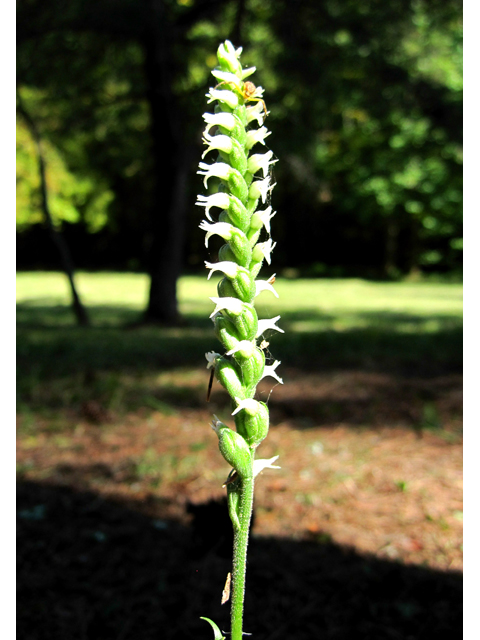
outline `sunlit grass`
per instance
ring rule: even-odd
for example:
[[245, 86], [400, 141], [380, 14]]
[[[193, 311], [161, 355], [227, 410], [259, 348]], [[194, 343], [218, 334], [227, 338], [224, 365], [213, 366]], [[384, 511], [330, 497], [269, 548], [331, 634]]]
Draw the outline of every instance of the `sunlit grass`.
[[[282, 315], [290, 330], [308, 332], [326, 328], [338, 331], [387, 325], [392, 331], [409, 332], [421, 330], [429, 332], [458, 325], [462, 317], [462, 285], [435, 283], [381, 283], [352, 279], [280, 280], [274, 284], [281, 298], [277, 299], [271, 293], [265, 292], [256, 301], [260, 316]], [[78, 288], [83, 301], [89, 309], [93, 322], [115, 324], [140, 315], [147, 303], [149, 282], [146, 274], [126, 273], [82, 273], [77, 274]], [[47, 324], [69, 322], [70, 318], [68, 285], [64, 274], [47, 272], [17, 274], [17, 303], [23, 308], [27, 307], [31, 318], [36, 308], [35, 319], [41, 320], [42, 313]], [[181, 313], [192, 320], [206, 319], [214, 307], [208, 298], [216, 295], [216, 279], [207, 280], [201, 276], [185, 276], [178, 282], [178, 294]]]

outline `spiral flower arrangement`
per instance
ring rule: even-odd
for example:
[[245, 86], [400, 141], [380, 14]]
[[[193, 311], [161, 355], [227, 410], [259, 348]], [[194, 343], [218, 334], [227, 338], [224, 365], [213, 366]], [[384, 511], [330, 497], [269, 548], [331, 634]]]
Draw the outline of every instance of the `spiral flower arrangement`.
[[[267, 280], [256, 280], [264, 261], [270, 264], [272, 251], [275, 245], [270, 236], [270, 221], [275, 214], [267, 203], [272, 187], [269, 167], [275, 162], [272, 152], [250, 153], [255, 146], [264, 145], [269, 132], [263, 123], [268, 114], [263, 97], [263, 89], [246, 80], [255, 71], [255, 67], [243, 69], [240, 60], [241, 48], [235, 49], [231, 42], [227, 41], [217, 49], [218, 66], [212, 73], [218, 84], [207, 93], [208, 103], [215, 103], [214, 112], [203, 115], [206, 125], [202, 140], [207, 146], [202, 158], [215, 151], [219, 154], [213, 165], [200, 162], [198, 174], [204, 176], [205, 189], [211, 176], [221, 179], [218, 191], [210, 195], [199, 195], [196, 204], [205, 208], [206, 219], [199, 226], [206, 232], [206, 247], [212, 235], [219, 235], [226, 243], [218, 251], [219, 262], [205, 262], [210, 275], [219, 270], [224, 276], [218, 285], [218, 297], [210, 298], [215, 306], [211, 315], [217, 336], [225, 350], [223, 355], [212, 351], [206, 354], [207, 365], [230, 395], [236, 430], [231, 429], [214, 416], [212, 426], [218, 437], [220, 451], [232, 469], [226, 482], [229, 513], [234, 531], [231, 612], [231, 640], [242, 640], [246, 557], [249, 529], [253, 504], [254, 479], [265, 467], [278, 468], [273, 465], [278, 456], [267, 460], [255, 460], [256, 449], [266, 436], [269, 428], [269, 412], [266, 403], [255, 399], [257, 383], [264, 377], [270, 376], [282, 383], [276, 371], [280, 361], [266, 366], [263, 335], [268, 329], [284, 332], [276, 324], [280, 317], [259, 320], [254, 305], [255, 296], [266, 290], [279, 297], [273, 286], [274, 276]], [[214, 628], [216, 640], [223, 637], [217, 626], [210, 620], [205, 618]], [[211, 217], [212, 208], [220, 209], [217, 222]], [[264, 228], [269, 239], [258, 242]]]

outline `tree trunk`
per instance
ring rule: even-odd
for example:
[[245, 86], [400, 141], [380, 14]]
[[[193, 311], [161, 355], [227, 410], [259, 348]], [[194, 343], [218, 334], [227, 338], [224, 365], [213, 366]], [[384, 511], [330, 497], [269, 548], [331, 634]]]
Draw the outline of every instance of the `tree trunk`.
[[398, 271], [397, 263], [398, 255], [397, 257], [398, 234], [398, 222], [395, 216], [395, 212], [393, 212], [387, 217], [385, 229], [385, 243], [384, 266], [384, 276], [388, 278], [395, 277]]
[[29, 128], [36, 145], [41, 189], [41, 205], [51, 239], [59, 251], [62, 268], [68, 279], [72, 297], [72, 308], [79, 324], [83, 326], [89, 325], [89, 319], [86, 310], [81, 301], [74, 282], [74, 266], [68, 246], [63, 237], [55, 228], [50, 211], [48, 197], [48, 190], [46, 176], [46, 168], [43, 154], [41, 137], [33, 119], [26, 110], [17, 91], [17, 105], [18, 111], [25, 121]]
[[151, 109], [152, 135], [155, 173], [156, 177], [151, 231], [153, 236], [149, 261], [151, 280], [148, 306], [145, 313], [145, 320], [169, 324], [177, 324], [180, 320], [177, 303], [176, 284], [182, 268], [182, 253], [185, 232], [186, 192], [190, 153], [183, 144], [179, 110], [172, 92], [171, 82], [172, 64], [170, 41], [172, 26], [168, 24], [163, 0], [151, 0], [150, 5], [151, 17], [144, 41], [147, 94]]
[[408, 262], [407, 266], [409, 277], [415, 278], [419, 276], [420, 272], [419, 262], [420, 254], [420, 239], [419, 235], [420, 231], [420, 224], [419, 220], [416, 216], [411, 214], [410, 217], [410, 233], [408, 257]]

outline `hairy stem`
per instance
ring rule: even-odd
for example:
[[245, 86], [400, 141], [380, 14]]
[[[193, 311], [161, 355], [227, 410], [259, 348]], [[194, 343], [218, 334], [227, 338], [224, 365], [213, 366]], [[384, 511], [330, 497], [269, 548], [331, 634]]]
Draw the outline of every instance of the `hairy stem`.
[[235, 530], [234, 537], [233, 562], [232, 596], [231, 607], [231, 640], [242, 640], [243, 632], [243, 615], [247, 551], [249, 532], [253, 506], [254, 486], [254, 477], [242, 480], [241, 489], [239, 522], [240, 520], [240, 529]]

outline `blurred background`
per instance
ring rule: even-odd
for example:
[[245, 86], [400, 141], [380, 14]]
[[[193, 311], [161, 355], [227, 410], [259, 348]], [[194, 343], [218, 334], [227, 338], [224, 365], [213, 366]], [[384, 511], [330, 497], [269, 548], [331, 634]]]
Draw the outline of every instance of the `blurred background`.
[[218, 348], [209, 318], [216, 279], [206, 280], [204, 260], [217, 260], [218, 238], [205, 250], [201, 210], [193, 204], [204, 186], [196, 172], [202, 151], [203, 115], [219, 43], [227, 38], [243, 48], [242, 63], [258, 67], [253, 81], [265, 89], [271, 148], [275, 154], [272, 235], [277, 244], [264, 278], [276, 271], [278, 300], [265, 291], [258, 299], [259, 317], [280, 316], [285, 334], [268, 335], [267, 361], [281, 360], [282, 387], [262, 380], [257, 396], [270, 404], [272, 428], [258, 455], [280, 455], [281, 471], [265, 471], [258, 483], [247, 583], [246, 628], [260, 638], [409, 638], [450, 637], [461, 630], [462, 486], [462, 6], [453, 0], [358, 0], [257, 0], [82, 0], [19, 0], [17, 7], [17, 332], [18, 626], [20, 638], [207, 638], [210, 631], [198, 616], [209, 616], [228, 629], [228, 609], [219, 605], [231, 553], [231, 533], [221, 486], [228, 473], [209, 425], [212, 412], [229, 422], [229, 397], [215, 382], [209, 405], [204, 353]]

